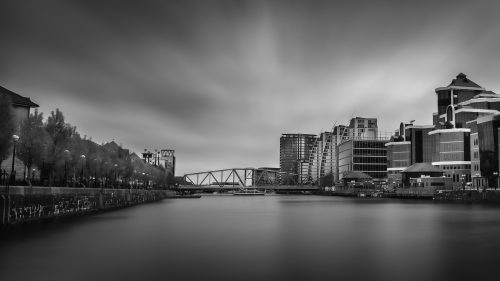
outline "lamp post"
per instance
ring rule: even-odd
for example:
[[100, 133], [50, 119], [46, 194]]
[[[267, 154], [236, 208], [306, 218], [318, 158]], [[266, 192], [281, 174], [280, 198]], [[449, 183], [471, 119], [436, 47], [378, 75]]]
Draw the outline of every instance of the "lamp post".
[[498, 172], [493, 172], [493, 174], [495, 177], [496, 181], [495, 190], [496, 190], [499, 183], [498, 184], [499, 174]]
[[465, 177], [466, 175], [465, 174], [461, 174], [462, 188], [463, 191], [465, 191]]
[[[7, 183], [6, 193], [7, 203], [7, 213], [6, 222], [9, 223], [10, 221], [10, 201], [11, 203], [10, 196], [10, 188], [11, 180], [13, 184], [15, 180], [14, 169], [14, 164], [15, 154], [16, 144], [19, 139], [19, 136], [15, 135], [12, 136], [13, 144], [13, 155], [11, 171], [10, 178], [8, 182]], [[14, 174], [14, 178], [13, 176]]]
[[80, 184], [83, 185], [83, 178], [84, 162], [86, 157], [83, 153], [80, 157], [82, 160], [81, 171]]
[[96, 187], [97, 179], [97, 167], [99, 160], [98, 158], [94, 158], [95, 165], [94, 168], [94, 177], [93, 182], [94, 182], [93, 186], [94, 188]]
[[12, 136], [13, 144], [13, 151], [12, 162], [11, 169], [10, 180], [13, 185], [15, 181], [15, 172], [14, 167], [15, 163], [16, 145], [19, 139], [19, 136], [15, 135]]
[[70, 154], [70, 151], [66, 149], [66, 150], [62, 151], [64, 152], [64, 160], [65, 158], [64, 165], [64, 186], [67, 187], [67, 161]]
[[115, 188], [117, 181], [117, 170], [118, 164], [115, 163], [113, 166], [114, 167], [113, 171], [114, 171], [113, 188]]

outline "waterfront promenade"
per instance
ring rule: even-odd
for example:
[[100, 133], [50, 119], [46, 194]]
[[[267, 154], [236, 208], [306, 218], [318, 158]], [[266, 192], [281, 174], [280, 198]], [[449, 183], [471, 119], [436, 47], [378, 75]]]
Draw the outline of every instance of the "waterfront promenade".
[[173, 194], [173, 191], [161, 190], [122, 189], [80, 188], [58, 187], [18, 186], [0, 187], [0, 226], [30, 222], [48, 220], [61, 217], [68, 217], [88, 214], [113, 209], [125, 207], [159, 200]]

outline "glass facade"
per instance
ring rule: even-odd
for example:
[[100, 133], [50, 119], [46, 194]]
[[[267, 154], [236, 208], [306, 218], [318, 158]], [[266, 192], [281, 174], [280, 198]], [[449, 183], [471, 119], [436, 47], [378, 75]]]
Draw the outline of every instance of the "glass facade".
[[410, 166], [411, 158], [411, 142], [394, 142], [392, 143], [388, 143], [387, 148], [387, 169], [396, 168], [405, 168]]
[[420, 127], [410, 127], [406, 129], [406, 137], [411, 143], [411, 163], [407, 166], [417, 163], [432, 162], [433, 149], [434, 141], [433, 137], [429, 135], [429, 132], [433, 130], [435, 127], [424, 126]]
[[447, 129], [430, 132], [434, 139], [433, 155], [432, 158], [433, 165], [439, 166], [444, 172], [444, 176], [452, 178], [454, 188], [458, 189], [464, 187], [466, 182], [471, 181], [470, 142], [470, 129]]
[[359, 171], [367, 174], [374, 178], [387, 178], [387, 149], [385, 145], [388, 141], [386, 140], [350, 140], [339, 145], [339, 176], [341, 177], [344, 172], [351, 171]]
[[[302, 161], [308, 162], [310, 153], [314, 144], [316, 140], [316, 135], [304, 134], [283, 134], [280, 139], [280, 170], [284, 172], [296, 174], [302, 174], [304, 168], [304, 164], [298, 164]], [[307, 168], [305, 173], [307, 175]]]
[[481, 176], [487, 179], [490, 186], [497, 187], [497, 180], [499, 168], [499, 163], [498, 133], [498, 129], [500, 126], [500, 121], [498, 116], [489, 121], [483, 122], [477, 124], [478, 133], [479, 153], [480, 162], [479, 169], [480, 167]]
[[[451, 101], [452, 89], [448, 88], [444, 88], [436, 90], [438, 107], [438, 116], [445, 114], [448, 106], [451, 105]], [[473, 98], [477, 95], [481, 93], [482, 89], [477, 90], [455, 89], [453, 89], [454, 100], [453, 98], [453, 104], [455, 105], [461, 102], [469, 100]], [[433, 124], [436, 125], [438, 124]]]
[[326, 175], [330, 174], [334, 174], [335, 170], [336, 163], [335, 159], [336, 149], [336, 140], [337, 136], [333, 135], [332, 132], [323, 132], [320, 136], [315, 142], [313, 146], [309, 157], [308, 176], [308, 180], [312, 182], [316, 182], [320, 178]]

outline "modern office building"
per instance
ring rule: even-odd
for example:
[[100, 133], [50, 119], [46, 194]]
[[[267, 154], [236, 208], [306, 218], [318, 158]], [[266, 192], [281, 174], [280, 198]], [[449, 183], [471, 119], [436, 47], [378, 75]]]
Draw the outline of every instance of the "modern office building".
[[402, 176], [401, 172], [411, 165], [411, 142], [406, 140], [398, 133], [385, 144], [387, 149], [386, 153], [387, 157], [387, 171], [388, 185], [392, 187], [398, 187], [402, 182]]
[[434, 145], [431, 147], [432, 151], [432, 165], [439, 167], [444, 171], [444, 175], [452, 178], [454, 187], [459, 188], [471, 180], [470, 169], [471, 169], [470, 148], [470, 129], [466, 128], [450, 128], [448, 129], [439, 129], [429, 132], [429, 135], [433, 136]]
[[308, 166], [308, 180], [313, 183], [316, 183], [320, 178], [330, 174], [334, 175], [335, 168], [335, 164], [334, 162], [335, 158], [336, 144], [335, 139], [333, 132], [322, 132], [315, 142], [312, 148], [310, 155]]
[[470, 123], [472, 147], [471, 152], [471, 173], [473, 186], [477, 188], [488, 186], [498, 188], [500, 160], [499, 151], [500, 112], [479, 118]]
[[342, 179], [342, 175], [349, 171], [367, 172], [367, 174], [375, 178], [386, 178], [386, 162], [385, 147], [380, 148], [378, 144], [387, 142], [389, 138], [382, 138], [378, 133], [377, 118], [371, 118], [355, 117], [350, 120], [348, 126], [342, 125], [338, 125], [334, 126], [331, 132], [325, 132], [321, 133], [314, 143], [311, 150], [308, 166], [308, 180], [314, 184], [321, 178], [331, 174], [333, 175], [333, 181], [338, 182]]
[[338, 156], [339, 178], [342, 179], [347, 172], [354, 171], [362, 172], [374, 178], [383, 179], [387, 177], [387, 158], [386, 153], [387, 149], [385, 145], [388, 141], [387, 139], [381, 139], [378, 138], [374, 139], [353, 139], [342, 142], [338, 147]]
[[399, 129], [386, 145], [387, 149], [387, 172], [390, 186], [400, 186], [402, 178], [401, 172], [415, 163], [432, 162], [432, 154], [433, 138], [428, 133], [434, 129], [434, 125], [415, 125], [411, 122], [406, 124], [402, 122]]
[[307, 180], [308, 176], [310, 154], [316, 140], [317, 136], [312, 134], [283, 134], [280, 138], [280, 168], [281, 172], [297, 175], [296, 182]]
[[475, 186], [492, 186], [497, 184], [495, 180], [498, 174], [498, 127], [495, 122], [500, 109], [500, 96], [491, 91], [487, 91], [481, 86], [467, 78], [464, 74], [460, 73], [447, 87], [440, 87], [435, 90], [437, 97], [437, 112], [433, 114], [433, 126], [415, 126], [407, 124], [400, 126], [400, 131], [393, 137], [388, 145], [388, 172], [393, 181], [397, 181], [400, 172], [405, 164], [412, 165], [416, 163], [430, 162], [444, 172], [444, 176], [452, 179], [454, 189], [465, 187], [466, 182], [472, 181]]
[[[463, 188], [466, 182], [472, 182], [474, 187], [497, 186], [498, 166], [498, 151], [496, 115], [500, 113], [500, 96], [491, 91], [487, 91], [482, 87], [468, 79], [462, 72], [448, 87], [437, 88], [436, 92], [438, 96], [438, 112], [435, 116], [435, 123], [437, 130], [428, 133], [435, 136], [435, 142], [433, 154], [433, 165], [440, 166], [444, 171], [446, 176], [452, 178], [454, 188]], [[444, 102], [444, 96], [455, 97]]]
[[438, 125], [440, 121], [443, 121], [444, 117], [449, 106], [453, 107], [458, 104], [469, 100], [482, 93], [485, 89], [474, 82], [467, 78], [465, 74], [461, 73], [455, 77], [448, 86], [436, 88], [435, 92], [437, 96], [438, 111], [437, 114], [434, 114], [434, 125]]

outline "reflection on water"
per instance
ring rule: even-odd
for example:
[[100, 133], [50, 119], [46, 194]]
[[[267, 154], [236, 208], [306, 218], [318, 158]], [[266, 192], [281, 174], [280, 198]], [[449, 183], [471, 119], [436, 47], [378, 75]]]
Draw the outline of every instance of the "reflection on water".
[[399, 201], [379, 199], [361, 199], [313, 196], [275, 196], [245, 197], [211, 196], [198, 199], [168, 200], [66, 222], [53, 223], [2, 234], [0, 245], [0, 280], [7, 280], [181, 280], [498, 280], [497, 270], [500, 259], [500, 208], [488, 206]]

